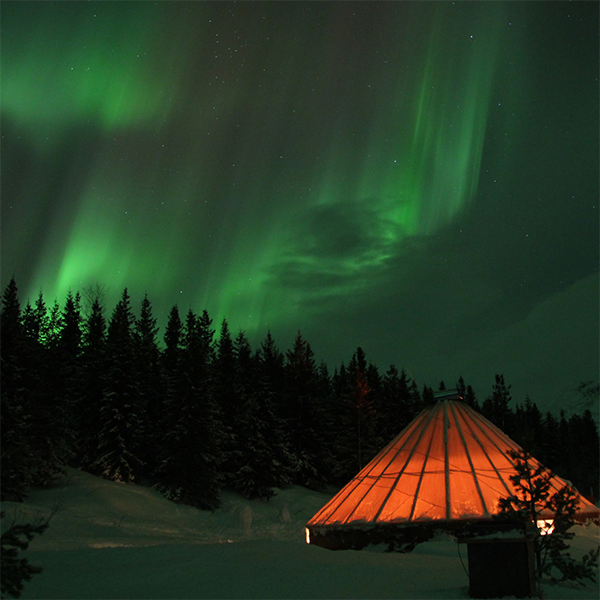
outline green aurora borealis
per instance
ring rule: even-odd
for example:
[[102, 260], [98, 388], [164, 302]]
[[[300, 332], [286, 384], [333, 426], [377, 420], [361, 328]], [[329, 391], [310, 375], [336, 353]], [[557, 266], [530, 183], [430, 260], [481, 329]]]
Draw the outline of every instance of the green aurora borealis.
[[[299, 328], [332, 368], [360, 345], [381, 368], [393, 363], [429, 384], [463, 375], [467, 381], [489, 386], [494, 372], [502, 372], [524, 395], [558, 357], [541, 360], [536, 343], [547, 351], [549, 337], [571, 358], [564, 332], [596, 332], [578, 345], [578, 372], [565, 371], [551, 384], [564, 390], [585, 378], [597, 378], [598, 168], [598, 5], [594, 2], [2, 2], [2, 284], [15, 274], [23, 303], [43, 290], [47, 304], [91, 283], [109, 287], [108, 308], [126, 286], [135, 300], [148, 293], [160, 322], [175, 302], [182, 311], [207, 309], [217, 325], [225, 316], [234, 332], [241, 328], [256, 342], [270, 330], [283, 348]], [[554, 304], [573, 301], [575, 314], [547, 323]], [[525, 365], [513, 355], [524, 339], [534, 345]]]

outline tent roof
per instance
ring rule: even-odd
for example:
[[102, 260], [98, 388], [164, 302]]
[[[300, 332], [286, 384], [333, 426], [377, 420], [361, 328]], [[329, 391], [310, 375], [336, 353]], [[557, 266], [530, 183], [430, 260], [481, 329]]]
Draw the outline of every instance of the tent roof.
[[[493, 424], [463, 402], [445, 399], [428, 407], [367, 465], [328, 503], [308, 522], [308, 526], [351, 526], [448, 520], [488, 519], [498, 512], [498, 500], [513, 493], [515, 488], [509, 477], [515, 473], [514, 462], [506, 453], [508, 449], [517, 450], [521, 448]], [[581, 497], [580, 517], [599, 519], [600, 510]], [[550, 483], [557, 491], [567, 483], [554, 475]], [[533, 459], [533, 467], [540, 464]]]

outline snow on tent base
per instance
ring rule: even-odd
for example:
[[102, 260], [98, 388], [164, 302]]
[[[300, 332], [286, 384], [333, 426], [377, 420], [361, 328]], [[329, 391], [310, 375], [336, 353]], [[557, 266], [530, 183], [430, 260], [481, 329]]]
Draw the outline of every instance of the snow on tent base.
[[[389, 549], [406, 550], [442, 531], [461, 537], [476, 533], [483, 536], [501, 527], [492, 517], [499, 512], [498, 500], [516, 492], [510, 476], [515, 474], [514, 461], [507, 455], [507, 450], [520, 450], [520, 446], [484, 417], [461, 401], [445, 398], [426, 408], [307, 523], [307, 542], [332, 549], [362, 548], [368, 545], [386, 543]], [[578, 520], [600, 522], [600, 510], [579, 495]], [[556, 491], [568, 484], [555, 474], [551, 479], [552, 491]], [[533, 459], [532, 466], [536, 467], [540, 463]]]

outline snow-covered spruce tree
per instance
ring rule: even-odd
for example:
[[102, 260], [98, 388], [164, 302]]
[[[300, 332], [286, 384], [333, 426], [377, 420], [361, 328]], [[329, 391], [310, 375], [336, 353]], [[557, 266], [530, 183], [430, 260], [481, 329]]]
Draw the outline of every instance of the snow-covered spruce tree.
[[342, 391], [340, 419], [343, 427], [340, 433], [338, 455], [341, 467], [340, 476], [345, 480], [351, 479], [366, 464], [365, 459], [370, 456], [369, 448], [375, 435], [375, 424], [376, 414], [369, 383], [366, 376], [367, 365], [364, 351], [359, 347], [352, 357], [346, 371], [346, 381]]
[[165, 393], [160, 365], [160, 353], [157, 341], [158, 326], [152, 312], [152, 306], [146, 294], [141, 303], [140, 316], [135, 322], [133, 333], [135, 360], [140, 397], [143, 404], [144, 416], [143, 430], [139, 437], [140, 457], [146, 464], [145, 472], [152, 473], [157, 468], [157, 446], [162, 434], [159, 427], [162, 410], [162, 400]]
[[155, 447], [156, 461], [152, 475], [154, 486], [170, 498], [173, 496], [177, 481], [171, 474], [170, 467], [171, 461], [175, 461], [171, 447], [173, 433], [177, 426], [179, 416], [176, 410], [176, 403], [179, 392], [183, 345], [183, 324], [180, 317], [178, 305], [174, 305], [170, 311], [164, 335], [165, 347], [160, 354], [160, 361], [163, 389], [163, 394], [157, 412]]
[[529, 396], [526, 396], [524, 405], [517, 404], [514, 419], [514, 424], [513, 439], [518, 440], [520, 445], [534, 456], [541, 457], [542, 453], [543, 434], [542, 425], [542, 414], [536, 404], [532, 402]]
[[231, 485], [232, 479], [238, 471], [242, 463], [240, 448], [240, 442], [236, 429], [236, 425], [240, 412], [240, 399], [236, 389], [235, 377], [236, 367], [236, 359], [234, 351], [234, 346], [227, 320], [223, 319], [220, 329], [219, 338], [216, 344], [216, 352], [213, 370], [214, 378], [213, 383], [214, 399], [221, 418], [222, 427], [220, 444], [221, 456], [221, 462], [220, 466], [224, 486]]
[[171, 313], [165, 336], [167, 347], [165, 351], [169, 371], [167, 387], [166, 418], [162, 427], [164, 436], [155, 477], [157, 481], [155, 487], [169, 499], [210, 510], [219, 506], [220, 484], [217, 459], [219, 422], [212, 398], [210, 369], [214, 359], [213, 352], [211, 322], [205, 310], [200, 320], [190, 309], [183, 329], [175, 306]]
[[46, 308], [42, 292], [40, 292], [32, 311], [27, 310], [24, 316], [24, 324], [26, 343], [27, 378], [30, 446], [33, 458], [32, 473], [32, 484], [43, 486], [51, 484], [62, 471], [61, 460], [57, 454], [65, 455], [65, 409], [60, 391], [60, 376], [58, 366], [59, 353], [57, 345], [59, 337], [60, 317], [60, 307], [56, 301], [49, 312]]
[[106, 368], [103, 395], [101, 402], [98, 456], [91, 469], [106, 479], [127, 483], [131, 482], [140, 477], [143, 462], [139, 456], [140, 439], [143, 434], [143, 408], [138, 383], [133, 340], [133, 325], [135, 320], [131, 307], [128, 293], [126, 288], [121, 299], [114, 310], [109, 323], [107, 339]]
[[240, 466], [231, 479], [231, 486], [249, 499], [259, 498], [268, 499], [274, 495], [273, 487], [278, 487], [289, 481], [285, 473], [285, 469], [279, 458], [281, 451], [281, 430], [278, 426], [272, 406], [267, 383], [262, 376], [260, 353], [253, 354], [249, 343], [244, 333], [240, 331], [234, 343], [234, 351], [236, 359], [235, 386], [239, 402], [239, 410], [234, 426], [239, 442]]
[[284, 355], [277, 347], [269, 331], [267, 335], [256, 354], [258, 372], [256, 387], [258, 391], [257, 400], [257, 407], [261, 420], [264, 421], [265, 435], [272, 453], [272, 465], [273, 485], [278, 488], [290, 483], [294, 458], [290, 453], [286, 440], [283, 412], [283, 405], [285, 401], [285, 378]]
[[561, 444], [558, 420], [549, 410], [544, 417], [542, 424], [543, 438], [538, 459], [549, 468], [558, 472], [565, 472], [560, 464], [561, 452]]
[[513, 427], [514, 414], [509, 405], [511, 398], [510, 391], [511, 385], [506, 385], [503, 374], [495, 374], [495, 382], [492, 395], [485, 400], [482, 406], [482, 414], [510, 436], [514, 436]]
[[101, 299], [98, 295], [92, 301], [89, 314], [83, 323], [82, 350], [79, 363], [76, 400], [74, 404], [75, 412], [73, 416], [75, 435], [74, 451], [75, 455], [75, 464], [86, 470], [90, 471], [98, 456], [99, 437], [101, 425], [100, 414], [101, 409], [106, 371], [106, 320], [104, 316], [104, 309], [101, 303]]
[[2, 342], [0, 348], [2, 385], [0, 386], [1, 402], [0, 412], [1, 426], [1, 434], [0, 438], [2, 463], [0, 471], [0, 488], [1, 498], [22, 501], [26, 494], [31, 481], [32, 460], [29, 435], [29, 413], [27, 409], [27, 376], [24, 360], [25, 337], [21, 320], [21, 312], [16, 282], [13, 277], [2, 295], [2, 311], [0, 315], [0, 333]]
[[416, 415], [416, 409], [413, 405], [413, 400], [409, 389], [410, 379], [403, 368], [401, 372], [392, 364], [383, 377], [382, 386], [382, 406], [377, 416], [379, 421], [378, 425], [384, 444], [386, 444], [396, 437]]
[[285, 400], [283, 410], [287, 442], [290, 454], [294, 457], [292, 480], [296, 484], [314, 488], [321, 486], [326, 480], [325, 474], [328, 451], [326, 424], [323, 407], [326, 399], [322, 397], [319, 374], [310, 345], [298, 331], [292, 350], [287, 351], [285, 364], [286, 380]]
[[181, 360], [181, 355], [183, 348], [183, 324], [180, 317], [178, 306], [174, 305], [170, 311], [164, 335], [165, 348], [161, 354], [161, 361], [166, 380], [170, 378], [176, 374]]
[[456, 387], [457, 391], [462, 398], [465, 403], [473, 408], [480, 413], [480, 409], [476, 399], [474, 391], [471, 385], [466, 385], [463, 377], [461, 375], [457, 382]]
[[[585, 409], [581, 415], [572, 414], [568, 420], [568, 434], [569, 438], [566, 444], [569, 448], [569, 456], [563, 458], [565, 465], [565, 472], [569, 473], [573, 481], [577, 483], [578, 488], [597, 498], [599, 493], [600, 456], [598, 450], [600, 446], [598, 431], [593, 415], [589, 409]], [[566, 442], [561, 439], [562, 444]]]
[[[598, 549], [589, 552], [579, 560], [575, 560], [568, 551], [569, 547], [568, 542], [575, 536], [571, 529], [575, 523], [575, 516], [578, 504], [577, 496], [573, 489], [567, 485], [552, 494], [550, 481], [552, 473], [542, 465], [535, 466], [529, 453], [524, 450], [508, 450], [508, 455], [514, 460], [515, 472], [510, 478], [516, 488], [516, 494], [500, 499], [499, 503], [500, 513], [498, 518], [537, 523], [545, 518], [543, 514], [552, 513], [554, 530], [546, 534], [536, 527], [534, 541], [536, 560], [536, 573], [539, 585], [542, 575], [549, 575], [555, 581], [572, 581], [582, 583], [587, 579], [594, 581], [598, 564]], [[554, 576], [557, 571], [561, 576]]]
[[82, 348], [82, 322], [80, 296], [77, 292], [75, 296], [69, 291], [60, 317], [58, 338], [54, 348], [54, 356], [52, 362], [56, 372], [56, 381], [54, 393], [57, 398], [59, 428], [61, 428], [61, 446], [57, 448], [61, 458], [67, 462], [76, 462], [77, 416], [77, 408], [81, 386], [80, 374], [81, 376], [80, 359]]
[[22, 399], [20, 395], [11, 393], [7, 390], [3, 374], [1, 409], [0, 407], [0, 429], [2, 433], [0, 437], [2, 462], [0, 490], [1, 500], [23, 501], [27, 494], [28, 489], [31, 482], [30, 465], [32, 461], [27, 433], [27, 416], [23, 410]]
[[[1, 535], [0, 580], [0, 588], [2, 598], [12, 597], [19, 598], [23, 590], [25, 580], [30, 582], [33, 576], [42, 572], [41, 567], [30, 564], [27, 558], [19, 557], [19, 553], [27, 549], [34, 536], [42, 534], [47, 528], [49, 524], [49, 519], [36, 523], [28, 523], [20, 524], [12, 522]], [[5, 513], [1, 512], [0, 518], [5, 519]]]

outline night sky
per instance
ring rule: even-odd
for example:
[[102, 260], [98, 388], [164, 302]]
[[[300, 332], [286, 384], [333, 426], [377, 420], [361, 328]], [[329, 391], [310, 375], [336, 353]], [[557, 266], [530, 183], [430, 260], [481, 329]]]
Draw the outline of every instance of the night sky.
[[359, 345], [383, 372], [392, 362], [423, 385], [453, 384], [461, 374], [482, 400], [490, 393], [495, 373], [504, 373], [518, 403], [528, 394], [542, 409], [559, 407], [581, 381], [598, 380], [599, 350], [599, 168], [598, 2], [2, 2], [2, 288], [15, 275], [23, 305], [43, 291], [47, 305], [91, 284], [105, 284], [108, 317], [124, 287], [128, 288], [136, 309], [147, 291], [163, 333], [168, 311], [176, 303], [182, 313], [207, 309], [217, 329], [225, 316], [234, 335], [242, 328], [256, 348], [270, 330], [281, 350], [290, 348], [298, 329], [331, 369], [348, 360]]

